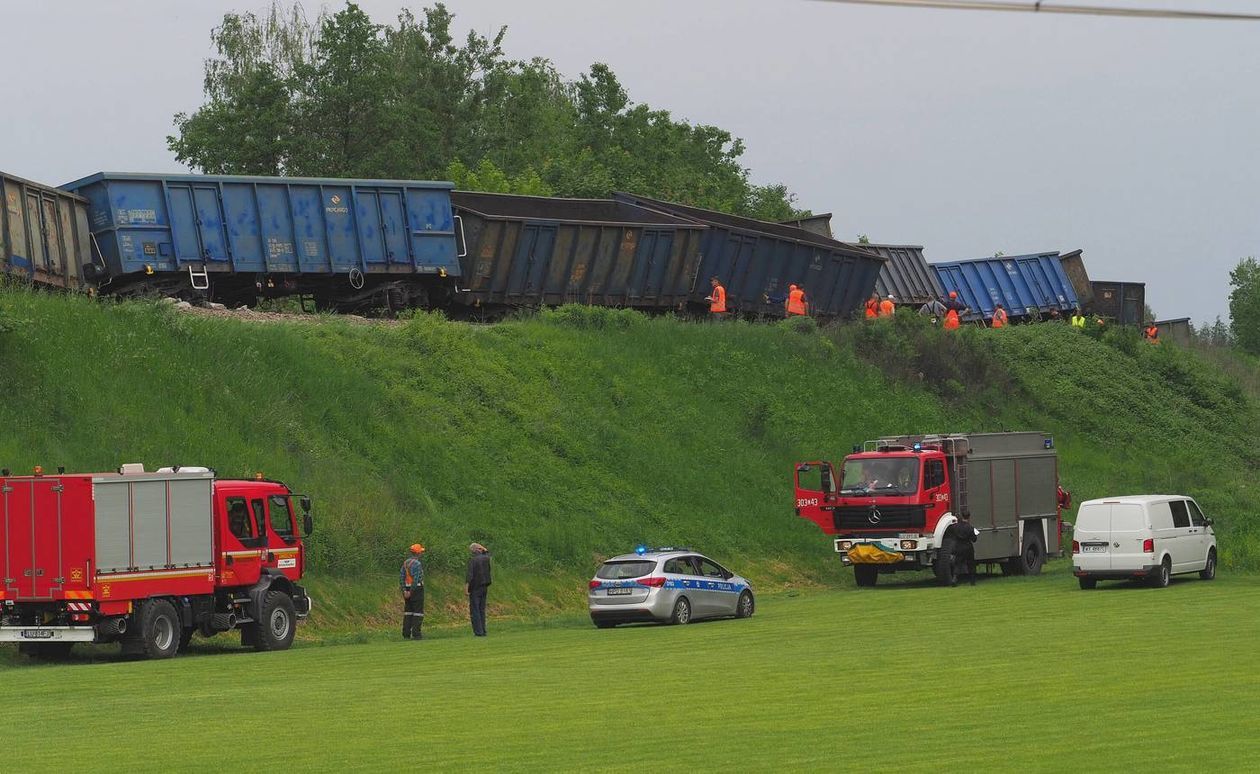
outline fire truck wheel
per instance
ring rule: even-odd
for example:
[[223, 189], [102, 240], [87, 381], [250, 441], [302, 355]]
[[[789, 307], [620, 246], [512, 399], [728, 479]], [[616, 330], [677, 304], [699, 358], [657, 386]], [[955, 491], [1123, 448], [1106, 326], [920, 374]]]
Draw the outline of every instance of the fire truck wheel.
[[1028, 575], [1039, 575], [1045, 560], [1046, 552], [1044, 540], [1039, 532], [1029, 531], [1025, 533], [1021, 555], [1018, 560], [1019, 574]]
[[265, 651], [285, 650], [291, 646], [295, 632], [296, 615], [294, 604], [287, 593], [277, 590], [267, 591], [263, 600], [261, 617], [257, 625], [257, 636], [254, 646], [256, 650]]
[[858, 587], [874, 587], [877, 583], [879, 573], [877, 567], [872, 565], [860, 564], [854, 564], [854, 570], [855, 582]]
[[178, 648], [179, 652], [185, 652], [188, 648], [196, 630], [191, 627], [182, 630]]
[[174, 606], [166, 599], [151, 599], [144, 603], [138, 614], [139, 624], [137, 632], [139, 654], [152, 659], [161, 659], [173, 657], [178, 652], [180, 626]]
[[933, 564], [933, 571], [939, 586], [950, 586], [956, 584], [956, 571], [952, 549], [952, 548], [944, 548], [938, 552]]

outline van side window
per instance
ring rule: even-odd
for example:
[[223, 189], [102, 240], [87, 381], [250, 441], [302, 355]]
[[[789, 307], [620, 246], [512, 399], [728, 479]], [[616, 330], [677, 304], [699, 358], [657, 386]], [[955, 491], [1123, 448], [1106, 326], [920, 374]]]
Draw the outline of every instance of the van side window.
[[1196, 503], [1188, 500], [1186, 503], [1188, 507], [1192, 526], [1201, 527], [1206, 526], [1206, 520]]
[[938, 487], [945, 483], [944, 461], [940, 460], [934, 459], [929, 460], [925, 469], [924, 480], [924, 489], [930, 489]]
[[1190, 517], [1184, 500], [1170, 501], [1169, 506], [1172, 512], [1174, 525], [1175, 528], [1182, 528], [1190, 526]]

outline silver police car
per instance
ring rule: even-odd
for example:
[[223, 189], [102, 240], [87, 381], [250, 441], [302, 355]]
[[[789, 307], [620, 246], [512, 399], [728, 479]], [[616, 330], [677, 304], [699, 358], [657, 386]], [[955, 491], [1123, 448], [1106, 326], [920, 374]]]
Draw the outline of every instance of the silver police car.
[[598, 628], [607, 628], [622, 623], [655, 621], [685, 624], [695, 619], [733, 616], [739, 618], [751, 617], [755, 608], [753, 591], [748, 580], [735, 574], [708, 558], [689, 549], [677, 548], [646, 549], [641, 547], [634, 553], [613, 557], [602, 564], [589, 584], [588, 598], [590, 617]]

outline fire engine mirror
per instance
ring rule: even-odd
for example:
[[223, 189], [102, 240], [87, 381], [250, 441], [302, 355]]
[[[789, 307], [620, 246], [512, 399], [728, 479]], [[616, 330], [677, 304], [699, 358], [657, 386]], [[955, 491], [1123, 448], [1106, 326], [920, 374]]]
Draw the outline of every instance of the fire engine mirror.
[[302, 509], [304, 513], [309, 513], [311, 509], [311, 500], [309, 496], [303, 495], [300, 499], [300, 504]]
[[829, 494], [833, 492], [833, 487], [832, 472], [830, 466], [826, 465], [820, 465], [821, 490], [825, 493]]
[[306, 513], [303, 518], [303, 537], [309, 537], [313, 532], [313, 519], [310, 513]]
[[808, 463], [802, 463], [797, 466], [796, 470], [799, 472], [808, 472], [812, 470], [812, 466]]

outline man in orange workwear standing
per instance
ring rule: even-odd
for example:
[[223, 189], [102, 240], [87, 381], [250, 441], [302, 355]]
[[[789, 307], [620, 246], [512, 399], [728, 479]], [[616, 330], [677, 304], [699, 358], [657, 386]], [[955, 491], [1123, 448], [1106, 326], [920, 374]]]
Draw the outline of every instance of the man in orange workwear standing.
[[793, 283], [789, 288], [789, 292], [785, 304], [785, 313], [787, 317], [798, 316], [805, 316], [808, 312], [808, 307], [806, 299], [805, 292]]
[[726, 300], [726, 293], [725, 289], [721, 284], [717, 276], [711, 277], [711, 294], [704, 299], [710, 302], [710, 318], [714, 320], [719, 320], [724, 319], [727, 311]]
[[877, 318], [879, 314], [879, 307], [880, 303], [877, 293], [872, 293], [870, 297], [865, 303], [865, 319], [869, 320]]
[[947, 310], [943, 325], [943, 330], [957, 330], [960, 324], [959, 311], [966, 308], [958, 300], [958, 295], [957, 291], [951, 290], [949, 293], [949, 300], [946, 304]]
[[997, 303], [992, 317], [991, 328], [1000, 328], [1005, 327], [1008, 323], [1008, 315], [1001, 303]]
[[890, 293], [879, 305], [879, 317], [883, 318], [888, 317], [892, 317], [895, 313], [895, 297]]

